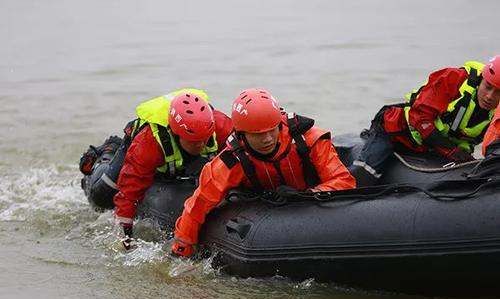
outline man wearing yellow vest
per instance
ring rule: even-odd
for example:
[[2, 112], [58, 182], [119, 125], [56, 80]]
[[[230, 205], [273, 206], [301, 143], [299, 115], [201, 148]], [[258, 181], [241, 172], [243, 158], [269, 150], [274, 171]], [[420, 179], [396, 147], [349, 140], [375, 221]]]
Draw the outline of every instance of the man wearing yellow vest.
[[[468, 61], [462, 67], [454, 68], [445, 68], [431, 73], [426, 84], [406, 95], [406, 103], [385, 106], [380, 110], [372, 121], [365, 145], [357, 159], [350, 168], [351, 173], [356, 177], [359, 186], [373, 185], [383, 173], [385, 162], [395, 149], [402, 148], [420, 153], [433, 151], [451, 161], [460, 162], [473, 160], [472, 153], [475, 145], [481, 143], [484, 135], [490, 123], [500, 100], [499, 89], [500, 68], [494, 69], [492, 62], [485, 65], [476, 61]], [[490, 61], [500, 60], [499, 55]]]
[[[212, 159], [225, 145], [225, 140], [232, 131], [232, 124], [230, 118], [223, 113], [212, 108], [208, 103], [209, 97], [204, 91], [196, 89], [181, 89], [164, 96], [154, 98], [139, 105], [136, 109], [137, 119], [129, 123], [125, 129], [125, 136], [120, 148], [97, 177], [97, 181], [90, 182], [88, 190], [89, 200], [94, 200], [93, 204], [105, 208], [112, 208], [114, 203], [116, 220], [123, 228], [126, 236], [132, 237], [132, 226], [136, 211], [137, 204], [143, 199], [146, 191], [152, 184], [156, 174], [161, 173], [163, 177], [174, 178], [185, 175], [191, 164], [199, 163], [201, 157]], [[80, 163], [80, 167], [83, 173], [93, 175], [97, 172], [95, 163]], [[118, 180], [115, 179], [119, 172]], [[129, 246], [125, 241], [124, 246]]]

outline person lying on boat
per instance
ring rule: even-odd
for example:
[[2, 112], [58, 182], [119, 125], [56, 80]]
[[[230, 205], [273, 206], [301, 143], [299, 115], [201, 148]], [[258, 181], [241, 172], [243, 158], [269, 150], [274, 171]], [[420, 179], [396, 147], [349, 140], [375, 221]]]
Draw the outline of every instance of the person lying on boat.
[[[198, 175], [202, 165], [198, 169], [196, 174], [190, 166], [200, 164], [200, 160], [206, 163], [225, 147], [225, 141], [232, 130], [232, 123], [229, 117], [223, 113], [212, 108], [208, 103], [209, 97], [203, 90], [193, 89], [181, 89], [164, 96], [154, 98], [141, 104], [136, 109], [138, 118], [126, 125], [124, 141], [112, 160], [100, 161], [105, 163], [94, 163], [92, 158], [86, 159], [85, 153], [80, 164], [81, 172], [94, 180], [87, 180], [89, 186], [85, 186], [90, 201], [94, 201], [97, 206], [112, 208], [114, 205], [116, 221], [123, 227], [126, 236], [132, 237], [132, 226], [138, 202], [143, 199], [146, 191], [152, 184], [156, 175], [169, 179], [174, 179], [180, 176], [191, 175]], [[114, 146], [104, 146], [103, 151], [112, 151]], [[95, 153], [86, 156], [96, 157]]]
[[349, 189], [357, 187], [355, 181], [339, 158], [331, 140], [330, 132], [314, 126], [314, 120], [291, 113], [282, 113], [278, 103], [267, 90], [252, 88], [243, 91], [233, 102], [231, 115], [235, 132], [228, 139], [226, 149], [204, 167], [201, 173], [199, 186], [185, 203], [183, 213], [176, 221], [175, 240], [172, 246], [172, 251], [175, 255], [191, 256], [198, 241], [198, 234], [207, 214], [222, 201], [230, 189], [245, 187], [257, 192], [273, 189], [276, 193], [284, 192], [289, 193], [298, 191], [325, 191]]
[[389, 105], [382, 107], [373, 120], [370, 129], [367, 134], [367, 140], [359, 156], [348, 169], [357, 179], [358, 186], [365, 186], [374, 185], [383, 173], [385, 163], [395, 149], [402, 149], [420, 153], [432, 151], [451, 161], [459, 163], [473, 160], [472, 152], [475, 146], [483, 141], [483, 137], [491, 121], [500, 100], [500, 55], [495, 57], [486, 65], [476, 61], [468, 61], [461, 67], [449, 67], [431, 73], [427, 82], [418, 89], [406, 95], [406, 103]]

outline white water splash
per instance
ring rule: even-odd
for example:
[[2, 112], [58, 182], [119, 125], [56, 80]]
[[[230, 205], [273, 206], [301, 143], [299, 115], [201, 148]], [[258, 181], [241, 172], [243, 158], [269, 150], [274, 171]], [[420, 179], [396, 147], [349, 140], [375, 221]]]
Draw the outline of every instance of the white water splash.
[[310, 289], [315, 281], [314, 278], [310, 278], [308, 279], [307, 279], [294, 286], [295, 289], [299, 289], [303, 290]]
[[59, 215], [84, 209], [88, 207], [81, 190], [78, 181], [79, 178], [76, 167], [66, 166], [59, 167], [52, 165], [45, 168], [33, 168], [20, 174], [7, 174], [2, 177], [0, 183], [0, 221], [25, 221], [35, 214], [42, 213], [48, 216], [53, 215]]
[[[147, 264], [161, 262], [165, 256], [165, 252], [161, 243], [155, 242], [147, 242], [140, 239], [136, 239], [134, 245], [134, 249], [125, 252], [123, 248], [117, 249], [114, 245], [112, 249], [116, 254], [113, 259], [116, 262], [118, 262], [125, 266], [133, 267], [138, 266], [143, 264]], [[116, 240], [119, 240], [118, 236]]]

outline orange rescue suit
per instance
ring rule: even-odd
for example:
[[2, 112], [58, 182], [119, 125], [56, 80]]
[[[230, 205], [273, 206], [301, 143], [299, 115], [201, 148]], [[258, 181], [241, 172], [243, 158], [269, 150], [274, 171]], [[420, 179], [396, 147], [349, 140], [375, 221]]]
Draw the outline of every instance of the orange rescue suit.
[[[245, 175], [241, 163], [236, 164], [230, 168], [220, 159], [224, 151], [205, 166], [201, 173], [199, 186], [191, 197], [185, 202], [183, 212], [176, 222], [175, 236], [177, 240], [190, 245], [198, 243], [198, 234], [201, 226], [205, 220], [205, 216], [224, 199], [229, 190], [242, 186], [250, 187], [251, 183]], [[257, 177], [262, 187], [267, 190], [275, 190], [284, 179], [284, 184], [292, 187], [298, 190], [303, 191], [307, 189], [304, 177], [301, 160], [296, 147], [292, 140], [286, 121], [282, 121], [278, 141], [279, 148], [272, 157], [262, 160], [250, 155], [250, 160], [254, 165], [257, 173]], [[326, 191], [350, 189], [357, 187], [354, 179], [340, 160], [330, 138], [330, 133], [316, 127], [313, 127], [303, 134], [306, 144], [310, 150], [309, 156], [312, 163], [315, 167], [320, 180], [319, 184], [312, 189]], [[280, 175], [275, 165], [279, 165]], [[232, 149], [228, 147], [225, 151]]]
[[494, 117], [483, 139], [482, 152], [484, 156], [485, 154], [488, 146], [492, 143], [496, 141], [500, 140], [500, 105], [496, 110]]

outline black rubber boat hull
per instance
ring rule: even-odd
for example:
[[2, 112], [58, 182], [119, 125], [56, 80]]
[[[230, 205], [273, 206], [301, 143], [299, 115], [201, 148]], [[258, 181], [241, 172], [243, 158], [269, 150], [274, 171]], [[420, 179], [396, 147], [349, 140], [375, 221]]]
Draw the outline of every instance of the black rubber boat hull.
[[396, 195], [368, 201], [344, 201], [324, 203], [307, 202], [290, 204], [282, 207], [269, 206], [261, 202], [249, 203], [234, 203], [218, 210], [209, 216], [202, 234], [204, 243], [217, 253], [214, 259], [215, 264], [229, 274], [241, 276], [268, 276], [279, 275], [299, 279], [314, 278], [320, 281], [331, 281], [368, 288], [424, 293], [430, 290], [448, 293], [458, 290], [462, 291], [481, 288], [488, 285], [490, 289], [496, 286], [500, 277], [500, 203], [496, 198], [497, 194], [491, 190], [481, 193], [477, 199], [454, 202], [439, 202], [420, 194]]
[[[319, 281], [329, 281], [371, 289], [380, 289], [436, 295], [441, 294], [498, 294], [500, 277], [500, 209], [499, 186], [480, 190], [472, 199], [452, 201], [441, 201], [430, 198], [422, 192], [394, 192], [374, 199], [366, 200], [359, 198], [326, 202], [303, 201], [276, 206], [256, 200], [250, 201], [230, 196], [225, 203], [209, 215], [200, 235], [202, 248], [215, 254], [213, 261], [215, 266], [230, 274], [245, 277], [258, 277], [279, 275], [297, 279], [315, 278]], [[157, 181], [150, 189], [139, 208], [141, 217], [152, 217], [165, 227], [171, 230], [182, 210], [185, 199], [191, 195], [194, 188], [193, 182], [165, 182]], [[478, 186], [471, 183], [464, 183], [464, 174], [470, 171], [472, 166], [439, 173], [423, 173], [409, 169], [394, 158], [388, 166], [389, 172], [381, 179], [386, 183], [434, 183], [443, 179], [455, 181], [443, 186], [437, 191], [448, 194], [469, 192]], [[337, 149], [345, 164], [350, 164], [362, 145], [360, 138], [342, 137], [336, 139]], [[424, 158], [406, 154], [406, 159], [416, 166], [438, 167], [446, 163], [438, 157], [429, 156]]]
[[146, 193], [144, 200], [138, 205], [137, 216], [139, 218], [148, 218], [152, 219], [163, 229], [167, 231], [173, 231], [177, 219], [182, 213], [185, 200], [192, 195], [196, 187], [196, 186], [193, 180], [187, 180], [181, 181], [177, 180], [173, 181], [161, 180], [156, 180]]

